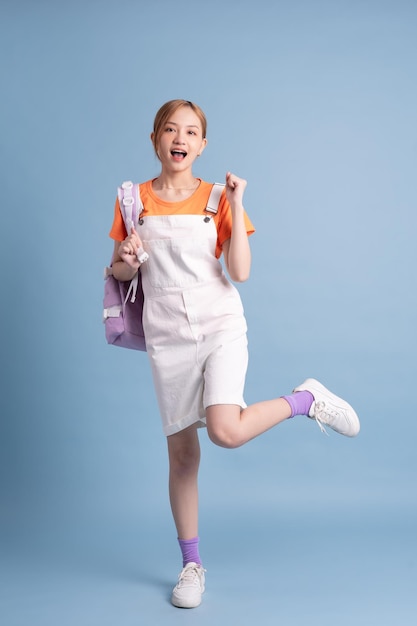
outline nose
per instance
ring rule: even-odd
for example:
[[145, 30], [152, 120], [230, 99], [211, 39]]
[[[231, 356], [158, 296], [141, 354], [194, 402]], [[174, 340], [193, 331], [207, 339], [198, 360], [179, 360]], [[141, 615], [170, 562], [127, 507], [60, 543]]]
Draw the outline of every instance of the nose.
[[184, 144], [185, 142], [184, 131], [183, 131], [180, 129], [179, 129], [176, 134], [174, 139], [174, 143], [177, 144]]

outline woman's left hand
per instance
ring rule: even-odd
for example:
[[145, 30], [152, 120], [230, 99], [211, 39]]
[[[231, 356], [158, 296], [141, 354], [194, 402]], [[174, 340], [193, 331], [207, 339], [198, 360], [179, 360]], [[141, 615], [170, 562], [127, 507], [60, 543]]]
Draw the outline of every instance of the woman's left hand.
[[245, 189], [247, 185], [247, 181], [243, 179], [238, 177], [230, 172], [227, 172], [226, 177], [226, 197], [232, 208], [243, 204], [243, 196]]

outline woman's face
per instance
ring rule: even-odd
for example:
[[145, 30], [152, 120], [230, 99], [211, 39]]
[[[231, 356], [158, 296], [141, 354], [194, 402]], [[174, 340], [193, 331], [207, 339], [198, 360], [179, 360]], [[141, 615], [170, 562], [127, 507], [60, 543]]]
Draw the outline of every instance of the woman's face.
[[198, 117], [191, 108], [187, 106], [183, 106], [174, 113], [170, 115], [166, 123], [162, 128], [157, 145], [157, 153], [163, 167], [173, 171], [183, 171], [192, 167], [193, 162], [203, 151], [206, 145], [207, 141], [202, 135], [202, 130], [201, 123]]

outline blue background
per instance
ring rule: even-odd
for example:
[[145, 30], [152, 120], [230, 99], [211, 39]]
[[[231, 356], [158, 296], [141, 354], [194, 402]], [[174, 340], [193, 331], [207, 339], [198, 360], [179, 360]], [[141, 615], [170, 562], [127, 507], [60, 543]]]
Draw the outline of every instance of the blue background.
[[[210, 0], [94, 1], [2, 0], [0, 21], [2, 245], [0, 482], [1, 496], [0, 621], [6, 626], [119, 626], [186, 623], [301, 626], [414, 624], [417, 612], [416, 389], [416, 316], [417, 6], [413, 0], [281, 1]], [[178, 611], [168, 603], [181, 563], [168, 503], [166, 445], [162, 434], [146, 356], [106, 346], [101, 321], [102, 271], [113, 250], [108, 238], [117, 184], [126, 179], [145, 180], [159, 173], [149, 138], [155, 111], [165, 100], [178, 97], [197, 101], [207, 113], [209, 144], [194, 173], [208, 180], [223, 180], [228, 169], [248, 179], [245, 205], [258, 230], [251, 240], [254, 258], [251, 279], [240, 288], [249, 324], [250, 362], [246, 391], [247, 403], [286, 393], [310, 375], [351, 400], [361, 417], [362, 431], [356, 440], [322, 435], [313, 421], [297, 417], [235, 452], [214, 447], [202, 431], [201, 506], [201, 546], [209, 582], [204, 604], [195, 612]]]

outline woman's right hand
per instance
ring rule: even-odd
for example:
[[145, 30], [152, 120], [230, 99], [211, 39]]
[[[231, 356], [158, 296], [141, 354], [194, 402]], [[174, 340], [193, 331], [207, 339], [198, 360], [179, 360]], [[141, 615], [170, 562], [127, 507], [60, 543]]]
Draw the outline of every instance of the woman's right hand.
[[119, 256], [126, 264], [134, 269], [138, 269], [140, 265], [137, 256], [138, 249], [143, 246], [140, 238], [133, 225], [130, 233], [120, 245], [118, 251]]

